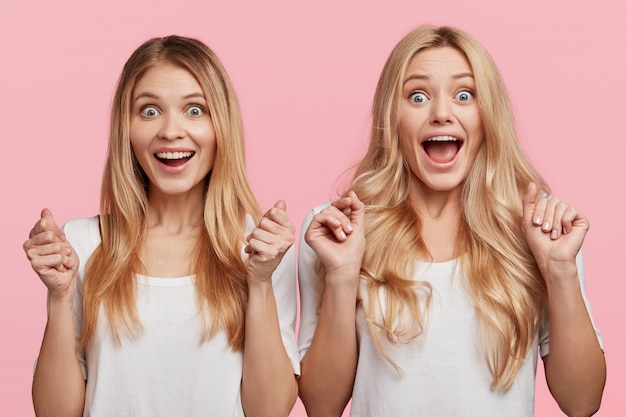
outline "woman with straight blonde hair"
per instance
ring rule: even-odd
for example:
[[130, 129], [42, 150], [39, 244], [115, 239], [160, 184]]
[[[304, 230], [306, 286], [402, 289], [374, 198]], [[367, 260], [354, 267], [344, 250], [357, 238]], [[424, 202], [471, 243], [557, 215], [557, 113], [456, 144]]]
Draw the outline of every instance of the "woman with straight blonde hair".
[[242, 123], [236, 96], [222, 63], [206, 45], [192, 38], [171, 36], [151, 39], [139, 47], [126, 62], [116, 89], [112, 110], [108, 155], [103, 175], [100, 216], [73, 220], [58, 228], [49, 209], [44, 209], [23, 247], [33, 267], [48, 289], [48, 320], [34, 376], [33, 401], [37, 416], [271, 416], [287, 416], [296, 399], [299, 361], [295, 337], [296, 297], [293, 239], [294, 229], [282, 200], [262, 216], [245, 174]]
[[505, 88], [494, 62], [484, 48], [470, 36], [456, 28], [421, 26], [404, 37], [393, 50], [382, 71], [374, 98], [370, 145], [354, 176], [351, 191], [332, 203], [316, 207], [305, 220], [299, 258], [301, 313], [299, 344], [301, 359], [300, 395], [310, 416], [340, 416], [350, 397], [352, 416], [532, 416], [538, 345], [552, 395], [567, 415], [591, 415], [599, 408], [606, 375], [602, 338], [593, 323], [584, 291], [584, 279], [580, 249], [589, 224], [583, 213], [547, 193], [548, 187], [526, 159], [519, 145]]

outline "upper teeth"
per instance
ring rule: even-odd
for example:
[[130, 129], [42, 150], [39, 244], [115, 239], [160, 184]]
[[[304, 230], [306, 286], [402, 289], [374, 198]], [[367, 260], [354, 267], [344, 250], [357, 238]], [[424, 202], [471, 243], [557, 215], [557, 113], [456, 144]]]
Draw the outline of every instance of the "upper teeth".
[[428, 139], [428, 141], [457, 141], [458, 139], [454, 137], [450, 136], [436, 136]]
[[163, 159], [179, 159], [191, 157], [193, 154], [193, 152], [162, 152], [156, 154], [158, 158]]

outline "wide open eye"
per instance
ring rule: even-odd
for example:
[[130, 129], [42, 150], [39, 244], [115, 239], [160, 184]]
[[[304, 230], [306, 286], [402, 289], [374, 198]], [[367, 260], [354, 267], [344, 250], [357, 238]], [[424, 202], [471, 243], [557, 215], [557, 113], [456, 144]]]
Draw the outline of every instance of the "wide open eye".
[[408, 98], [411, 102], [420, 104], [428, 101], [428, 98], [425, 93], [421, 92], [412, 92], [409, 96]]
[[194, 117], [198, 117], [202, 116], [205, 112], [205, 111], [204, 107], [197, 105], [191, 105], [187, 110], [187, 114], [190, 116]]
[[145, 106], [143, 107], [142, 107], [140, 112], [142, 116], [150, 118], [153, 117], [157, 116], [159, 113], [157, 109], [155, 107], [151, 106]]
[[469, 90], [460, 90], [455, 96], [455, 100], [461, 102], [469, 102], [473, 100], [474, 96], [473, 92]]

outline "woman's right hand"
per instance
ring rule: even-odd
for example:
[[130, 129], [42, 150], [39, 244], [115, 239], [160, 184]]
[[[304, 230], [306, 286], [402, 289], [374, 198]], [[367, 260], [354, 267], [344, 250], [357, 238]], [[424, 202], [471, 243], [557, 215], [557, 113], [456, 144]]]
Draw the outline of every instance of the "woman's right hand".
[[28, 240], [23, 244], [23, 248], [33, 268], [48, 289], [50, 298], [73, 296], [79, 261], [77, 254], [69, 243], [61, 228], [57, 225], [49, 209], [44, 209], [41, 214], [41, 218], [36, 223], [30, 232]]
[[[351, 191], [314, 216], [305, 235], [305, 240], [316, 253], [326, 268], [327, 276], [331, 273], [342, 271], [359, 273], [365, 248], [364, 219], [364, 205], [353, 191]], [[349, 209], [349, 215], [344, 213]]]

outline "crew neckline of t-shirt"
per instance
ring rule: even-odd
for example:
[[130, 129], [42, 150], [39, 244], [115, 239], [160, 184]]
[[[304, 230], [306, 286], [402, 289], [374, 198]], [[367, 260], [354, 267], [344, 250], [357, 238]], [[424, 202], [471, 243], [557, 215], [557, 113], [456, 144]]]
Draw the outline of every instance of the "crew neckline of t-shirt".
[[191, 275], [180, 277], [156, 277], [148, 276], [140, 274], [136, 274], [136, 279], [138, 284], [143, 285], [157, 287], [178, 287], [190, 285], [194, 284], [195, 275]]
[[452, 265], [458, 262], [460, 258], [454, 258], [452, 259], [447, 261], [437, 262], [424, 261], [420, 260], [416, 261], [418, 265], [428, 265], [439, 266], [444, 267]]
[[459, 262], [459, 258], [455, 258], [447, 261], [439, 262], [434, 262], [422, 261], [420, 260], [416, 261], [416, 271], [428, 271], [436, 273], [439, 273], [453, 271], [455, 270]]

